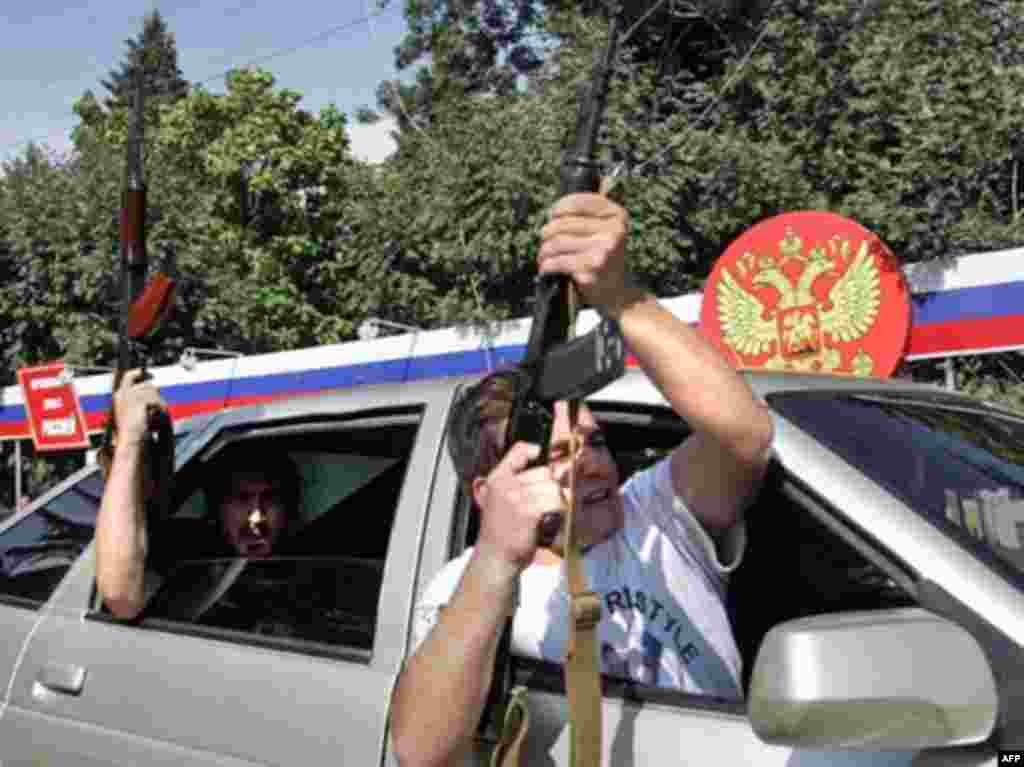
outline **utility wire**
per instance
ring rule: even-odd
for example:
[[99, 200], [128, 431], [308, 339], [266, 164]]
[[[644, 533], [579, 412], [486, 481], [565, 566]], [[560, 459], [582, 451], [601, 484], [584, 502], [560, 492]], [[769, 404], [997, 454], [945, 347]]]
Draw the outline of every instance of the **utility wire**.
[[[393, 13], [397, 6], [393, 6], [391, 10], [382, 9], [378, 11], [369, 13], [365, 16], [326, 29], [296, 44], [249, 60], [241, 65], [210, 75], [190, 84], [190, 90], [195, 88], [223, 78], [235, 71], [258, 65], [294, 53], [330, 38], [339, 33], [364, 24], [371, 24], [375, 18]], [[43, 141], [52, 135], [54, 131], [50, 132], [0, 146], [0, 151], [12, 150], [39, 141]], [[147, 90], [163, 84], [177, 82], [179, 78], [163, 78], [146, 81]], [[153, 97], [157, 99], [175, 94], [161, 94]], [[71, 130], [71, 126], [64, 130]]]

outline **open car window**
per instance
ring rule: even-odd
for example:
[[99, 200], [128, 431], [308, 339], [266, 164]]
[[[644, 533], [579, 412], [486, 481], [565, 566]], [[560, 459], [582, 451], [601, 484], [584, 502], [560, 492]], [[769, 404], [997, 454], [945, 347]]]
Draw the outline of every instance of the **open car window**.
[[[287, 453], [298, 468], [302, 483], [302, 489], [299, 516], [302, 526], [311, 523], [345, 499], [358, 492], [400, 461], [400, 457], [367, 455], [351, 452], [297, 450]], [[175, 515], [181, 518], [204, 519], [209, 515], [204, 490], [196, 488]]]
[[[373, 646], [383, 572], [394, 520], [421, 420], [422, 408], [383, 409], [316, 420], [257, 423], [215, 434], [176, 475], [171, 518], [152, 525], [146, 580], [148, 599], [138, 626], [215, 637], [228, 640], [368, 662]], [[244, 455], [263, 454], [290, 459], [300, 474], [299, 503], [267, 558], [240, 558], [221, 532], [219, 512], [207, 497], [212, 472], [235, 449]]]
[[[792, 618], [858, 610], [877, 610], [916, 605], [914, 598], [876, 562], [866, 557], [862, 549], [821, 521], [830, 511], [791, 491], [793, 480], [777, 463], [772, 466], [758, 494], [746, 512], [747, 544], [742, 564], [730, 577], [726, 608], [742, 658], [741, 682], [746, 691], [756, 655], [765, 634], [773, 627]], [[690, 433], [686, 423], [667, 408], [603, 402], [592, 406], [595, 415], [606, 435], [623, 481], [668, 456]], [[663, 689], [626, 680], [605, 672], [602, 684], [604, 698], [622, 698], [691, 709], [705, 708], [743, 713], [745, 703]], [[514, 666], [515, 682], [540, 690], [565, 694], [561, 667], [533, 658], [516, 657]]]
[[186, 561], [175, 567], [154, 597], [147, 612], [151, 616], [261, 637], [272, 637], [365, 650], [372, 650], [377, 605], [383, 574], [383, 561], [346, 557], [276, 557], [265, 560], [236, 558]]

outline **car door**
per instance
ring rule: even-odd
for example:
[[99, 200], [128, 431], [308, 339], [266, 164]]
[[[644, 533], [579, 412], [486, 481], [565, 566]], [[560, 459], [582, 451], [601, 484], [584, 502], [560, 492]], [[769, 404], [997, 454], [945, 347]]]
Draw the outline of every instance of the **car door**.
[[[381, 762], [388, 701], [404, 649], [400, 643], [410, 614], [414, 562], [438, 453], [450, 386], [363, 391], [278, 404], [228, 415], [179, 458], [178, 485], [211, 453], [241, 440], [262, 439], [270, 450], [282, 445], [295, 457], [317, 452], [344, 481], [313, 490], [320, 497], [329, 490], [331, 509], [303, 522], [298, 538], [308, 543], [317, 561], [359, 562], [361, 574], [378, 572], [378, 582], [337, 594], [372, 612], [361, 616], [363, 631], [336, 631], [318, 638], [225, 626], [203, 616], [189, 620], [146, 612], [139, 622], [124, 623], [104, 614], [94, 599], [94, 567], [79, 569], [75, 584], [38, 625], [14, 680], [6, 731], [19, 733], [11, 761], [42, 759], [48, 764], [240, 765], [244, 764], [365, 765]], [[357, 626], [348, 603], [334, 611], [349, 617], [348, 629]], [[375, 532], [361, 535], [360, 515]], [[180, 581], [169, 577], [162, 590]]]
[[[992, 749], [984, 746], [928, 751], [916, 750], [877, 752], [801, 750], [765, 744], [753, 731], [745, 704], [646, 688], [605, 678], [603, 706], [603, 763], [641, 767], [718, 764], [797, 765], [801, 767], [932, 764], [979, 765], [995, 759]], [[878, 559], [868, 560], [818, 520], [806, 539], [792, 538], [787, 549], [775, 558], [777, 515], [789, 514], [787, 525], [795, 531], [812, 526], [807, 520], [810, 510], [781, 495], [781, 486], [795, 478], [776, 463], [770, 489], [749, 515], [760, 518], [760, 526], [749, 537], [745, 603], [730, 603], [730, 610], [748, 614], [743, 636], [737, 636], [747, 669], [753, 664], [759, 640], [770, 627], [786, 619], [816, 612], [902, 605], [906, 596], [877, 566]], [[653, 390], [632, 380], [610, 387], [590, 403], [608, 436], [624, 476], [665, 455], [687, 435], [686, 426], [663, 405], [663, 400]], [[515, 663], [515, 681], [529, 688], [530, 733], [525, 746], [524, 765], [569, 765], [568, 708], [559, 667], [519, 658]], [[831, 552], [824, 563], [836, 570], [835, 582], [850, 581], [839, 591], [855, 601], [834, 602], [803, 592], [778, 612], [756, 610], [759, 604], [775, 605], [790, 582], [773, 587], [779, 576], [781, 562], [787, 562], [793, 584], [801, 581], [801, 561], [795, 556], [811, 540], [825, 548], [807, 550]], [[472, 523], [461, 523], [453, 524], [446, 519], [431, 519], [422, 563], [431, 571], [421, 576], [416, 588], [420, 594], [434, 571], [464, 548], [459, 538]], [[483, 736], [476, 740], [470, 763], [487, 765], [494, 740]]]

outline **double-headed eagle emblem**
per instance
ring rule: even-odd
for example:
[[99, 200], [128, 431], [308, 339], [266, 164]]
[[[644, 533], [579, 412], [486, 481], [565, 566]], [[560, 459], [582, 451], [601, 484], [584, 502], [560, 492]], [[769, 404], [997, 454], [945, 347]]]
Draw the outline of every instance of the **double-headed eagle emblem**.
[[862, 241], [855, 254], [849, 241], [835, 236], [824, 246], [815, 246], [805, 256], [801, 239], [790, 228], [779, 245], [778, 255], [760, 255], [748, 251], [737, 260], [734, 273], [724, 268], [716, 293], [723, 342], [741, 358], [767, 357], [761, 366], [771, 369], [825, 372], [851, 372], [858, 375], [872, 375], [876, 366], [871, 354], [854, 343], [864, 338], [878, 319], [882, 293], [879, 267], [868, 241]]

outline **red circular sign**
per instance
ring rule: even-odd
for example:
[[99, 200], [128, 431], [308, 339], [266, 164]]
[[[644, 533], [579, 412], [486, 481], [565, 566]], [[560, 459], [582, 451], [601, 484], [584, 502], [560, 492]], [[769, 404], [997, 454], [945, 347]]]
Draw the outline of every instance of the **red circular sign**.
[[738, 367], [885, 377], [893, 374], [906, 351], [911, 323], [910, 294], [895, 256], [879, 238], [857, 222], [829, 212], [804, 211], [785, 214], [760, 222], [732, 243], [716, 264], [705, 286], [701, 311], [701, 331]]

